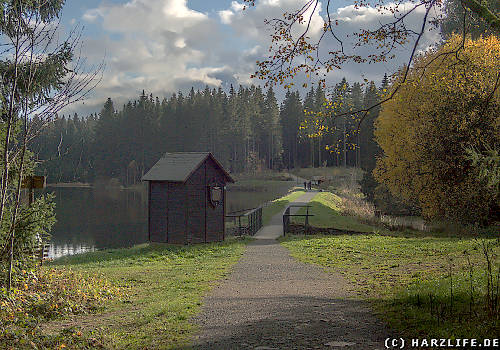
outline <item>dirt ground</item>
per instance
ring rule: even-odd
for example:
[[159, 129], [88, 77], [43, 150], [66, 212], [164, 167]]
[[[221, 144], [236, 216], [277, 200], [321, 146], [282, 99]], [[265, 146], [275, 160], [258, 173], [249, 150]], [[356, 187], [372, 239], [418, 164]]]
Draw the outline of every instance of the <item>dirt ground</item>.
[[[365, 302], [354, 299], [348, 284], [342, 276], [325, 271], [319, 267], [298, 262], [290, 256], [289, 252], [274, 239], [281, 235], [281, 214], [277, 214], [256, 236], [257, 240], [249, 245], [244, 255], [228, 278], [217, 287], [204, 299], [202, 311], [193, 319], [200, 327], [200, 331], [193, 340], [192, 346], [196, 349], [253, 349], [257, 350], [278, 349], [384, 349], [384, 339], [390, 336], [390, 331], [378, 320], [373, 316]], [[295, 201], [305, 203], [314, 196], [315, 192], [309, 192]]]

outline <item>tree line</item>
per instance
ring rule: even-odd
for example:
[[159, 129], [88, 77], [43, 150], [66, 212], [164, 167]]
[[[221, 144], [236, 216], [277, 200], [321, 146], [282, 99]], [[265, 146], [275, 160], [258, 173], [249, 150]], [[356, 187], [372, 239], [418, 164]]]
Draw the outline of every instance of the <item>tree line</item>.
[[[100, 112], [83, 118], [77, 115], [56, 117], [53, 123], [49, 124], [33, 142], [31, 148], [38, 163], [38, 172], [47, 175], [49, 182], [92, 182], [99, 178], [118, 178], [122, 184], [129, 185], [138, 182], [143, 174], [166, 152], [183, 152], [210, 151], [233, 173], [272, 169], [278, 170], [297, 167], [315, 167], [327, 165], [360, 166], [366, 168], [374, 161], [377, 147], [373, 140], [373, 122], [379, 111], [373, 109], [357, 134], [359, 118], [350, 116], [331, 118], [332, 113], [370, 106], [377, 102], [382, 90], [387, 87], [387, 75], [378, 89], [373, 81], [363, 86], [359, 83], [350, 84], [344, 79], [330, 91], [325, 91], [321, 85], [311, 88], [302, 101], [299, 91], [288, 91], [280, 106], [272, 88], [265, 90], [257, 86], [231, 88], [227, 94], [220, 88], [197, 90], [192, 88], [186, 96], [181, 91], [163, 99], [142, 93], [137, 100], [127, 102], [120, 110], [116, 110], [113, 102], [109, 97]], [[313, 132], [319, 133], [320, 137], [312, 137]]]

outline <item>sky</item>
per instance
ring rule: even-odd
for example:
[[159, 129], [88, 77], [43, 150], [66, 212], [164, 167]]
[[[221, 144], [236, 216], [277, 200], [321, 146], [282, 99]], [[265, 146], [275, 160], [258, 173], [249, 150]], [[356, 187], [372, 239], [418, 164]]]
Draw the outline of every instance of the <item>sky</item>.
[[[243, 11], [242, 0], [66, 0], [61, 17], [62, 30], [67, 32], [76, 26], [83, 27], [81, 56], [86, 58], [89, 66], [104, 61], [105, 65], [102, 80], [85, 101], [68, 106], [62, 113], [77, 113], [83, 116], [99, 111], [107, 98], [112, 98], [118, 110], [129, 100], [137, 99], [143, 90], [161, 98], [170, 96], [177, 91], [188, 93], [190, 88], [221, 87], [227, 92], [230, 85], [260, 84], [259, 80], [251, 80], [250, 75], [256, 71], [256, 61], [267, 57], [271, 30], [263, 23], [266, 18], [280, 17], [283, 12], [295, 10], [304, 4], [305, 0], [256, 0], [256, 6]], [[381, 13], [372, 8], [356, 9], [350, 0], [333, 0], [330, 9], [333, 18], [339, 20], [338, 34], [348, 42], [348, 35], [362, 28], [369, 29], [392, 18], [390, 13]], [[367, 79], [380, 83], [384, 73], [391, 74], [408, 59], [409, 48], [400, 48], [395, 59], [386, 63], [367, 65], [349, 64], [329, 74], [327, 83], [333, 85], [344, 77], [351, 82]], [[320, 35], [324, 21], [324, 3], [312, 15], [310, 34], [313, 38]], [[425, 34], [422, 49], [439, 39], [438, 33], [431, 31]], [[352, 53], [369, 53], [370, 48], [359, 49], [347, 44]], [[417, 29], [419, 17], [418, 13], [407, 21]], [[285, 89], [277, 87], [278, 97], [283, 97]], [[323, 49], [327, 52], [331, 42], [326, 41]]]

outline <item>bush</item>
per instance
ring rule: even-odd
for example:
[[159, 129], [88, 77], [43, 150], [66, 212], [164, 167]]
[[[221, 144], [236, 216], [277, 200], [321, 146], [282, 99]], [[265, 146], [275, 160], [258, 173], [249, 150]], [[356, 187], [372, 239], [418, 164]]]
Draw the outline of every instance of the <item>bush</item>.
[[0, 313], [0, 321], [3, 326], [31, 320], [48, 320], [61, 317], [65, 315], [94, 312], [101, 309], [103, 301], [109, 299], [118, 294], [118, 289], [114, 287], [101, 276], [84, 275], [70, 270], [52, 269], [42, 269], [39, 273], [23, 270], [17, 279], [10, 296], [4, 288], [0, 289], [0, 303], [2, 307]]
[[378, 210], [385, 214], [396, 215], [403, 215], [407, 216], [420, 215], [421, 211], [419, 207], [415, 204], [408, 204], [393, 196], [387, 187], [383, 184], [378, 183], [375, 179], [371, 171], [367, 170], [364, 174], [360, 182], [360, 189], [368, 201], [374, 204], [377, 209]]
[[[22, 344], [37, 344], [43, 348], [50, 347], [55, 344], [68, 344], [68, 341], [75, 343], [92, 343], [93, 340], [83, 339], [79, 332], [56, 339], [41, 335], [38, 328], [39, 322], [58, 318], [72, 314], [82, 314], [94, 312], [102, 309], [104, 301], [120, 295], [120, 291], [101, 276], [84, 275], [70, 270], [54, 269], [43, 269], [37, 272], [23, 270], [16, 279], [13, 289], [9, 294], [5, 288], [0, 288], [0, 348], [20, 348]], [[32, 345], [27, 348], [37, 348]]]
[[386, 185], [393, 196], [418, 203], [427, 219], [443, 219], [465, 223], [476, 223], [486, 224], [490, 219], [491, 208], [498, 207], [498, 189], [486, 186], [479, 167], [474, 166], [466, 150], [474, 149], [483, 155], [491, 146], [494, 152], [500, 143], [500, 89], [496, 88], [498, 67], [500, 63], [500, 40], [493, 36], [476, 40], [465, 39], [464, 48], [457, 54], [446, 54], [461, 46], [462, 37], [454, 36], [440, 48], [428, 51], [418, 59], [410, 70], [406, 81], [402, 83], [403, 71], [396, 79], [392, 89], [399, 88], [394, 98], [384, 104], [376, 124], [375, 136], [384, 153], [378, 160], [374, 175], [376, 180]]
[[[40, 250], [50, 237], [50, 230], [56, 221], [54, 212], [55, 208], [55, 204], [53, 201], [54, 195], [48, 194], [35, 200], [31, 206], [23, 205], [21, 207], [16, 222], [13, 256], [14, 259], [13, 264], [14, 272], [19, 272], [23, 270], [29, 270], [36, 266], [39, 261]], [[6, 280], [7, 269], [8, 267], [10, 238], [8, 234], [11, 217], [9, 210], [4, 217], [2, 228], [0, 232], [0, 247], [5, 248], [0, 251], [0, 287]]]

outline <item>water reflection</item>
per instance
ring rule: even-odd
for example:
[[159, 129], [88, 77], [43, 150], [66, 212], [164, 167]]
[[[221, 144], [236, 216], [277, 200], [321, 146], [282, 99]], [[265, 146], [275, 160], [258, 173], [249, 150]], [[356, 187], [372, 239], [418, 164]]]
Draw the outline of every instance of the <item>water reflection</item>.
[[[55, 258], [60, 256], [85, 252], [106, 248], [118, 248], [127, 247], [146, 242], [148, 238], [147, 225], [147, 186], [132, 189], [126, 189], [107, 187], [48, 187], [45, 191], [55, 193], [56, 211], [57, 222], [52, 231], [49, 253], [49, 258]], [[229, 188], [227, 195], [227, 212], [256, 207], [267, 201], [277, 198], [286, 193], [293, 183], [289, 182], [276, 182], [269, 185], [255, 189], [250, 188], [237, 190]]]
[[57, 223], [52, 230], [51, 247], [49, 254], [51, 258], [69, 254], [73, 254], [96, 249], [126, 247], [145, 242], [147, 238], [147, 194], [145, 189], [133, 190], [122, 190], [118, 188], [50, 188], [46, 191], [55, 193]]

